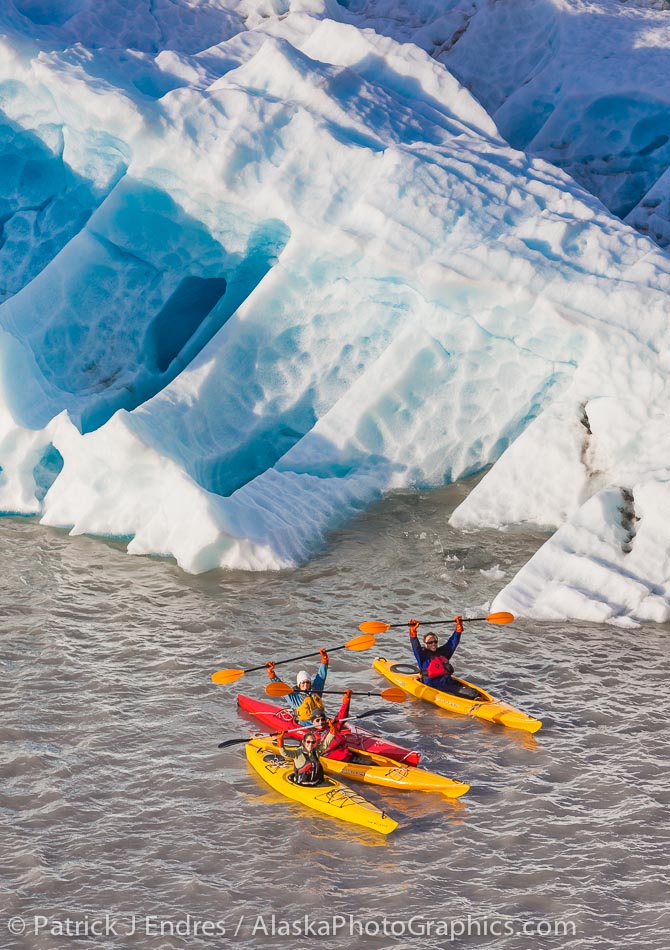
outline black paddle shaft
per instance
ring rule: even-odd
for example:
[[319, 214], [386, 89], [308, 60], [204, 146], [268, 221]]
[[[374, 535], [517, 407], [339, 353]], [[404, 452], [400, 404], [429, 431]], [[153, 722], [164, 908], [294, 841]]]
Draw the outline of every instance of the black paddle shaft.
[[[272, 661], [274, 665], [289, 663], [319, 655], [321, 650], [319, 650], [291, 658], [276, 661]], [[267, 663], [262, 665], [244, 670], [244, 673], [254, 672], [265, 669], [267, 667]], [[328, 654], [339, 650], [346, 649], [347, 644], [330, 648], [324, 648]]]
[[[383, 708], [378, 708], [366, 711], [355, 716], [348, 717], [339, 721], [342, 722], [364, 718], [389, 711], [387, 706]], [[241, 739], [236, 739], [226, 740], [216, 746], [220, 749], [242, 744], [249, 742], [252, 737], [248, 737]], [[300, 731], [310, 727], [300, 726], [265, 735], [265, 738], [272, 738], [278, 736], [283, 732], [288, 733]]]
[[[456, 619], [451, 619], [449, 620], [439, 620], [419, 621], [420, 625], [427, 626], [432, 626], [444, 624], [454, 624]], [[473, 618], [461, 618], [462, 623], [470, 622], [483, 621], [487, 620], [487, 617], [475, 617]], [[389, 628], [399, 628], [408, 626], [408, 623], [403, 623], [401, 624], [393, 624], [389, 625]]]

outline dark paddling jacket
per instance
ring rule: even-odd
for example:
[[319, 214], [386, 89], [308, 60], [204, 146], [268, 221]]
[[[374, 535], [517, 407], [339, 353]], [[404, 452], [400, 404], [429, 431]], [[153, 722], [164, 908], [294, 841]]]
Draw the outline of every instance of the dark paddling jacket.
[[452, 677], [453, 670], [449, 660], [460, 643], [461, 633], [455, 630], [447, 642], [433, 651], [428, 650], [420, 643], [415, 628], [413, 633], [410, 629], [410, 641], [415, 658], [420, 670], [423, 683], [435, 689], [448, 692], [457, 692], [459, 685]]
[[[324, 779], [324, 771], [320, 761], [319, 756], [324, 754], [329, 743], [324, 740], [313, 746], [310, 752], [306, 751], [302, 745], [295, 749], [282, 748], [282, 755], [286, 758], [292, 760], [294, 768], [293, 780], [296, 784], [305, 785], [319, 785]], [[326, 738], [330, 739], [330, 733]]]

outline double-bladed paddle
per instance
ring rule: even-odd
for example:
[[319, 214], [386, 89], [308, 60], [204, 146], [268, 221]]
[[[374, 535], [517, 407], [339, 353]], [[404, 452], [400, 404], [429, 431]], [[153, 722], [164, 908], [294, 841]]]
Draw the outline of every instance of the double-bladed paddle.
[[[405, 701], [407, 697], [405, 692], [400, 687], [390, 687], [379, 692], [366, 692], [352, 691], [351, 695], [360, 696], [368, 696], [380, 697], [390, 702], [400, 703]], [[294, 688], [280, 681], [272, 682], [265, 686], [265, 691], [268, 696], [275, 697], [281, 697], [286, 696], [293, 692]], [[313, 692], [319, 695], [323, 693], [328, 694], [341, 693], [342, 691], [329, 690], [319, 691], [306, 690], [305, 695]]]
[[[310, 727], [297, 726], [295, 727], [260, 736], [252, 736], [244, 738], [226, 740], [218, 744], [219, 749], [247, 743], [254, 738], [274, 738], [282, 734], [304, 731]], [[338, 721], [338, 723], [365, 718], [374, 715], [386, 712], [387, 710], [383, 708], [377, 708], [360, 713], [357, 715], [348, 717]]]
[[[373, 635], [380, 634], [390, 629], [408, 627], [408, 622], [403, 623], [389, 624], [377, 621], [367, 621], [359, 624], [359, 628], [363, 633]], [[485, 621], [494, 624], [502, 625], [510, 623], [514, 620], [514, 615], [508, 612], [496, 612], [483, 617], [461, 618], [462, 623]], [[425, 626], [433, 626], [441, 624], [454, 624], [454, 619], [448, 620], [433, 620], [420, 622]]]
[[[213, 682], [219, 685], [227, 685], [236, 681], [245, 674], [266, 669], [267, 663], [253, 668], [245, 669], [225, 669], [215, 672], [211, 678]], [[353, 638], [340, 646], [327, 648], [328, 654], [343, 649], [353, 651], [363, 651], [369, 649], [375, 645], [375, 636], [362, 635]], [[321, 651], [319, 650], [298, 656], [282, 660], [274, 661], [274, 665], [289, 663], [319, 655]]]

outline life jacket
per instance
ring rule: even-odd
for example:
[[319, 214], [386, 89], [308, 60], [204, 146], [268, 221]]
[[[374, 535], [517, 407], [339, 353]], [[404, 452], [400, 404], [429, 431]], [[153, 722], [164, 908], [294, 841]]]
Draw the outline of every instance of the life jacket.
[[432, 679], [444, 676], [449, 676], [453, 673], [454, 669], [447, 658], [443, 656], [438, 655], [432, 657], [424, 671], [425, 676]]
[[296, 784], [305, 785], [314, 785], [320, 783], [324, 777], [324, 773], [318, 755], [309, 757], [303, 752], [302, 758], [304, 764], [298, 765], [299, 759], [294, 759], [294, 771], [293, 780]]
[[326, 713], [321, 696], [316, 693], [308, 693], [303, 701], [295, 708], [294, 713], [296, 720], [300, 722], [309, 722], [313, 717], [316, 710]]

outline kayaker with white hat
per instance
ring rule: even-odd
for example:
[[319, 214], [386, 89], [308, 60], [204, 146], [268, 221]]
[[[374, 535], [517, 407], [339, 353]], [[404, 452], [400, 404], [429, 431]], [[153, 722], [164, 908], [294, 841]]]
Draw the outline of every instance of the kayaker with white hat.
[[[300, 725], [309, 725], [316, 710], [325, 711], [321, 694], [325, 685], [328, 669], [328, 653], [323, 647], [320, 651], [321, 662], [315, 675], [312, 678], [306, 670], [299, 671], [296, 677], [296, 685], [289, 694], [285, 697], [292, 709], [295, 720]], [[276, 675], [273, 663], [267, 663], [267, 669], [270, 682], [284, 682]]]

